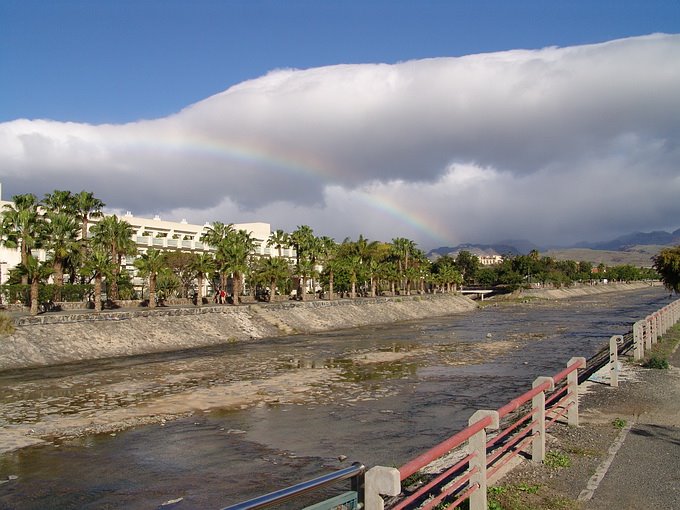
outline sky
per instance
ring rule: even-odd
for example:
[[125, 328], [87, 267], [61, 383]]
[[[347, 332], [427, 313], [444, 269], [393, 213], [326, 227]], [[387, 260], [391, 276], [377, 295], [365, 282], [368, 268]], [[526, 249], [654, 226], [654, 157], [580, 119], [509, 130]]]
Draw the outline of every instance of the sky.
[[676, 230], [680, 221], [680, 1], [364, 1], [54, 0], [0, 0], [0, 178], [3, 200], [22, 192], [41, 196], [56, 189], [90, 190], [107, 204], [106, 211], [198, 223], [262, 221], [290, 232], [302, 224], [339, 241], [363, 235], [371, 240], [414, 239], [422, 249], [525, 238], [543, 247], [606, 240], [637, 231]]

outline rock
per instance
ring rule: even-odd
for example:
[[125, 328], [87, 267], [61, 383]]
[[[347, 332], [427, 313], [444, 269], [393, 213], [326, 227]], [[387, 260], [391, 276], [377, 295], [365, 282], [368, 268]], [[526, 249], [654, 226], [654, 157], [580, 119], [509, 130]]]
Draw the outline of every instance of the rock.
[[345, 461], [347, 458], [348, 457], [344, 455], [340, 455], [337, 457], [340, 462]]
[[183, 497], [182, 497], [171, 500], [169, 500], [165, 502], [160, 505], [160, 508], [166, 507], [180, 502], [183, 501]]

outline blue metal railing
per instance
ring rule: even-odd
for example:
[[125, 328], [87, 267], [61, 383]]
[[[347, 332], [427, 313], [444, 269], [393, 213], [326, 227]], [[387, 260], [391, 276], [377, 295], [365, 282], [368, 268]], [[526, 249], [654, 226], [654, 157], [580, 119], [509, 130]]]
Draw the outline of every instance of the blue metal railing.
[[340, 470], [261, 496], [223, 508], [222, 510], [252, 510], [259, 509], [282, 503], [347, 479], [351, 479], [351, 491], [354, 495], [346, 493], [328, 500], [328, 506], [313, 505], [313, 509], [334, 508], [344, 504], [346, 508], [359, 508], [359, 496], [362, 492], [363, 478], [366, 467], [360, 463], [353, 463], [350, 467]]

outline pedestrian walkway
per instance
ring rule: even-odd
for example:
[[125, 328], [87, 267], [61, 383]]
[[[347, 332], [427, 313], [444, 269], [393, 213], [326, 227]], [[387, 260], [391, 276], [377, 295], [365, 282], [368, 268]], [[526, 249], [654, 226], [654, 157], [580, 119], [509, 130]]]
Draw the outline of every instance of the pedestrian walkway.
[[[490, 498], [499, 501], [503, 508], [572, 509], [590, 510], [665, 509], [680, 509], [680, 350], [676, 349], [669, 359], [671, 367], [667, 370], [643, 368], [629, 361], [624, 363], [619, 388], [610, 387], [605, 381], [606, 377], [583, 385], [580, 401], [581, 421], [579, 428], [557, 425], [550, 429], [547, 444], [549, 455], [544, 465], [534, 465], [527, 461], [499, 481], [496, 489], [491, 489]], [[677, 337], [680, 333], [677, 326], [670, 332]], [[554, 460], [566, 459], [567, 467]], [[521, 506], [513, 506], [506, 503], [513, 500]]]

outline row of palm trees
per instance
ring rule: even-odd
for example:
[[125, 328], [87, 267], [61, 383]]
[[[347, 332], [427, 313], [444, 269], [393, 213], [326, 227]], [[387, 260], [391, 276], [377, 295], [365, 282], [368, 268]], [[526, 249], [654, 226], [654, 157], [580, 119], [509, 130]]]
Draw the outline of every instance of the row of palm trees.
[[[267, 289], [266, 295], [293, 290], [298, 299], [305, 299], [308, 291], [320, 290], [331, 299], [340, 291], [353, 298], [359, 295], [376, 296], [380, 290], [401, 291], [408, 294], [417, 287], [421, 292], [427, 283], [451, 291], [461, 280], [461, 275], [449, 260], [431, 264], [413, 241], [405, 238], [392, 239], [391, 243], [371, 241], [361, 236], [355, 241], [346, 238], [341, 244], [326, 236], [315, 236], [311, 227], [304, 225], [290, 233], [280, 230], [273, 231], [267, 240], [255, 240], [248, 231], [234, 229], [233, 225], [214, 221], [199, 239], [211, 250], [199, 253], [181, 253], [151, 249], [139, 254], [134, 239], [132, 225], [114, 215], [103, 215], [104, 203], [89, 192], [74, 193], [57, 190], [40, 200], [33, 194], [15, 195], [12, 203], [5, 206], [0, 223], [0, 244], [21, 250], [21, 262], [10, 277], [30, 286], [31, 313], [38, 313], [38, 287], [51, 276], [54, 283], [54, 301], [60, 301], [63, 283], [94, 283], [94, 309], [101, 310], [101, 298], [104, 281], [107, 296], [112, 302], [131, 295], [130, 273], [122, 270], [124, 257], [133, 257], [138, 276], [147, 279], [150, 308], [155, 306], [157, 291], [168, 297], [177, 293], [187, 298], [192, 287], [197, 304], [202, 304], [206, 280], [214, 290], [226, 290], [231, 283], [232, 303], [238, 303], [245, 284], [253, 295], [259, 289]], [[258, 256], [261, 241], [276, 250], [278, 257]], [[39, 248], [48, 254], [45, 262], [40, 262], [34, 255]], [[283, 248], [294, 249], [294, 261], [283, 256]], [[120, 285], [124, 286], [122, 297]]]

